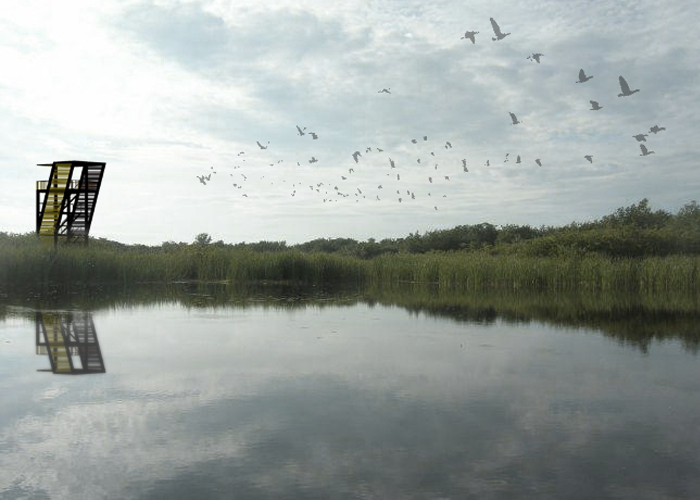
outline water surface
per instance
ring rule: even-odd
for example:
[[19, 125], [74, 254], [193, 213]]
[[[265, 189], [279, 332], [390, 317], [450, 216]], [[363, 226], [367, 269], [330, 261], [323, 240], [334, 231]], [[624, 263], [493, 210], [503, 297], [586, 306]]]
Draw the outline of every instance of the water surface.
[[[673, 314], [657, 310], [619, 317], [598, 312], [572, 315], [559, 308], [556, 315], [536, 317], [533, 307], [490, 307], [433, 297], [357, 295], [306, 298], [272, 293], [218, 300], [215, 293], [190, 293], [187, 301], [138, 302], [93, 308], [91, 313], [107, 373], [75, 376], [50, 373], [48, 355], [36, 353], [35, 305], [5, 305], [0, 328], [0, 496], [4, 498], [632, 498], [690, 498], [700, 491], [700, 370], [692, 308]], [[641, 313], [648, 321], [642, 341], [630, 334]], [[51, 310], [67, 316], [71, 307]]]

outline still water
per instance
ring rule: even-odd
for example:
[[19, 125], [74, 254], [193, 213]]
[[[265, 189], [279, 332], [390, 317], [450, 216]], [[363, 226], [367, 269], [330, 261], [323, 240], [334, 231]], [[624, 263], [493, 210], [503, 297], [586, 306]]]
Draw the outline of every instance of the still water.
[[[190, 294], [190, 300], [119, 302], [90, 308], [44, 308], [24, 303], [6, 304], [0, 313], [0, 498], [485, 498], [696, 498], [700, 493], [700, 360], [697, 354], [697, 314], [691, 311], [683, 323], [656, 311], [657, 334], [634, 340], [629, 331], [650, 326], [639, 308], [631, 318], [591, 312], [590, 327], [564, 313], [538, 317], [538, 307], [514, 309], [456, 304], [409, 305], [410, 300], [377, 300], [366, 296], [294, 298], [271, 295], [220, 301], [208, 294]], [[93, 324], [92, 357], [99, 348], [102, 364], [91, 362], [96, 373], [56, 374], [44, 344], [53, 322], [63, 322], [64, 331], [85, 332]], [[79, 347], [72, 348], [75, 371], [81, 367]]]

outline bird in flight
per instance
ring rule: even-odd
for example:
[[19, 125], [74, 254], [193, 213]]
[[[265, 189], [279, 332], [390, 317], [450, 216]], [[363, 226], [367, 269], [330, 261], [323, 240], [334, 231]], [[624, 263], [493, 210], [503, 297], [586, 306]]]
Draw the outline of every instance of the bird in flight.
[[511, 112], [509, 112], [512, 122], [513, 126], [514, 125], [521, 123], [523, 123], [522, 122], [518, 120], [515, 114]]
[[629, 96], [637, 92], [639, 92], [639, 89], [631, 90], [625, 79], [621, 76], [619, 76], [619, 82], [621, 89], [621, 93], [617, 95], [619, 96], [617, 97]]
[[480, 33], [477, 31], [466, 31], [464, 36], [459, 39], [467, 39], [471, 40], [474, 45], [475, 41], [475, 35]]
[[314, 163], [318, 162], [318, 161], [313, 155], [312, 157], [309, 161], [309, 163]]
[[666, 130], [665, 127], [659, 127], [658, 125], [654, 125], [654, 126], [650, 128], [649, 132], [655, 134], [659, 132], [659, 131]]
[[256, 141], [257, 145], [261, 148], [260, 149], [264, 150], [268, 148], [269, 143], [269, 141], [268, 141], [267, 145], [263, 146], [259, 141]]
[[313, 132], [309, 132], [311, 135], [313, 140], [317, 140], [318, 139], [318, 135], [317, 134]]
[[296, 125], [297, 131], [298, 129], [298, 134], [299, 136], [303, 136], [305, 135], [304, 130], [306, 130], [306, 128], [305, 126], [302, 130], [298, 125]]
[[596, 101], [590, 100], [592, 101], [588, 101], [591, 103], [592, 107], [590, 110], [598, 110], [602, 109], [601, 105], [600, 107], [598, 101]]
[[446, 140], [445, 149], [452, 148], [452, 146], [450, 142]]
[[588, 160], [591, 164], [593, 162], [592, 155], [585, 155], [584, 158]]
[[644, 144], [640, 144], [640, 148], [642, 152], [643, 153], [639, 155], [641, 156], [645, 156], [656, 153], [653, 151], [647, 150], [646, 146]]
[[494, 41], [501, 40], [507, 36], [511, 34], [512, 33], [502, 33], [499, 26], [496, 21], [492, 18], [490, 18], [490, 21], [495, 35], [496, 35], [495, 39], [493, 36], [492, 39]]
[[394, 160], [393, 161], [390, 157], [389, 160], [392, 170], [394, 168], [396, 168]]
[[206, 185], [206, 181], [209, 181], [211, 176], [211, 174], [207, 175], [209, 176], [203, 176], [205, 175], [200, 176], [196, 176], [203, 185]]
[[535, 161], [538, 165], [539, 166], [541, 167], [542, 166], [541, 161], [540, 159], [536, 159]]
[[527, 59], [534, 61], [536, 61], [539, 65], [540, 61], [540, 58], [545, 54], [539, 53], [534, 53], [527, 57]]
[[574, 83], [584, 83], [594, 77], [592, 76], [587, 76], [582, 68], [581, 70], [580, 68], [579, 75], [579, 80]]
[[647, 134], [638, 134], [632, 137], [638, 141], [639, 142], [646, 142], [646, 140], [645, 138], [649, 135]]
[[359, 151], [355, 151], [352, 155], [355, 162], [358, 163], [360, 163], [359, 162], [358, 158], [362, 156], [360, 152]]
[[378, 93], [382, 93], [391, 94], [390, 89], [391, 88], [383, 88], [382, 90], [378, 91]]
[[416, 139], [412, 139], [411, 141], [414, 145], [415, 143], [416, 145], [417, 141]]
[[520, 164], [521, 163], [521, 159], [520, 155], [518, 155], [516, 160], [516, 164]]

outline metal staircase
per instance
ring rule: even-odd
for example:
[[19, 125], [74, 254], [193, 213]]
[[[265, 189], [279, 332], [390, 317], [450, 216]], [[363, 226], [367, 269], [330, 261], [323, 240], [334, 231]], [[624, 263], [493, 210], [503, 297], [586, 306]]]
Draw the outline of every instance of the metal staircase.
[[37, 233], [42, 240], [56, 244], [60, 241], [72, 242], [77, 241], [83, 241], [87, 242], [97, 200], [106, 164], [102, 162], [65, 161], [38, 165], [52, 167], [48, 181], [37, 181], [37, 204], [36, 229]]

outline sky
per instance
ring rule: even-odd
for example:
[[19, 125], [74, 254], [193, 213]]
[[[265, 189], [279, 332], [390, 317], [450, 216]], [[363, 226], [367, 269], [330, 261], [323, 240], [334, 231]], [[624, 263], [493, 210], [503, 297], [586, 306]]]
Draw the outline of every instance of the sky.
[[[131, 243], [191, 242], [202, 231], [223, 242], [285, 241], [290, 245], [318, 238], [383, 239], [483, 222], [495, 224], [561, 225], [595, 219], [648, 197], [652, 208], [674, 212], [691, 200], [700, 200], [700, 176], [697, 170], [700, 42], [695, 34], [700, 4], [675, 0], [419, 1], [407, 0], [181, 1], [177, 0], [100, 2], [76, 0], [57, 2], [28, 0], [0, 12], [0, 131], [5, 139], [0, 155], [0, 231], [26, 233], [35, 229], [35, 182], [48, 179], [49, 170], [35, 164], [66, 160], [107, 162], [90, 235]], [[638, 92], [621, 97], [620, 75]], [[507, 36], [496, 41], [491, 17]], [[593, 78], [578, 84], [580, 69]], [[463, 36], [475, 30], [474, 43]], [[655, 153], [642, 156], [642, 145]]]

